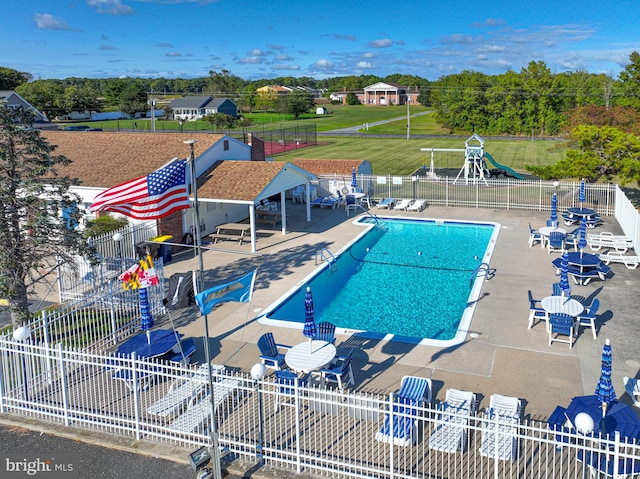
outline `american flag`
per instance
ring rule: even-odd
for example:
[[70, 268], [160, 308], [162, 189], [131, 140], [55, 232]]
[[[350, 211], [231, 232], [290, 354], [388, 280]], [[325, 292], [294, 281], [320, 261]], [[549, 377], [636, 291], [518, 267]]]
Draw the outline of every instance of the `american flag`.
[[135, 219], [146, 220], [163, 218], [176, 211], [190, 207], [186, 184], [186, 159], [176, 161], [146, 176], [132, 180], [106, 190], [95, 197], [93, 204], [89, 207], [89, 211], [112, 211]]

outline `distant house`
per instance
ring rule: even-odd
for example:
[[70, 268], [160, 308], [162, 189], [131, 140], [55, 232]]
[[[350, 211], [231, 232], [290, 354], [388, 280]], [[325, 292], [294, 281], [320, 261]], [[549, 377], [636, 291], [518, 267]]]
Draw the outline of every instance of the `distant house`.
[[174, 119], [181, 119], [187, 121], [192, 121], [203, 118], [205, 116], [217, 113], [223, 113], [231, 116], [237, 119], [238, 113], [236, 104], [227, 98], [216, 98], [209, 96], [188, 96], [172, 100], [169, 106], [172, 110]]
[[13, 91], [4, 91], [0, 90], [0, 104], [4, 104], [9, 108], [18, 109], [22, 109], [27, 111], [31, 111], [34, 113], [36, 122], [49, 122], [49, 120], [45, 114], [40, 112], [32, 105], [21, 97], [20, 95]]
[[279, 95], [285, 95], [290, 93], [294, 90], [292, 88], [276, 85], [267, 85], [256, 89], [257, 94], [271, 92], [275, 93]]
[[348, 93], [352, 93], [356, 95], [361, 104], [375, 106], [397, 105], [418, 104], [417, 98], [420, 92], [419, 88], [411, 88], [392, 83], [382, 82], [378, 82], [366, 87], [362, 90], [335, 92], [330, 95], [330, 99], [345, 104]]

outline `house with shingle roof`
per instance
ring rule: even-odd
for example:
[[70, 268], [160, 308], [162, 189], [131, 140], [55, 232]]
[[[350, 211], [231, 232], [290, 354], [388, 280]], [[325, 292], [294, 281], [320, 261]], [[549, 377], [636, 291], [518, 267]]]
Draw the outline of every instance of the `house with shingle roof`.
[[193, 121], [217, 113], [223, 113], [229, 115], [234, 118], [237, 118], [238, 112], [236, 104], [227, 98], [215, 98], [211, 96], [185, 96], [187, 97], [177, 98], [171, 101], [169, 106], [172, 110], [174, 119], [178, 120]]
[[16, 109], [20, 108], [26, 111], [30, 111], [34, 113], [36, 122], [49, 122], [47, 116], [38, 110], [36, 108], [14, 91], [0, 90], [0, 104], [6, 105], [9, 108]]
[[[238, 222], [249, 218], [255, 233], [255, 204], [280, 193], [282, 202], [282, 231], [286, 233], [285, 191], [316, 179], [314, 175], [288, 163], [277, 162], [251, 161], [251, 146], [225, 135], [200, 134], [194, 146], [194, 154], [198, 184], [198, 199], [200, 204], [205, 204], [199, 210], [202, 237], [215, 232], [220, 223]], [[58, 168], [58, 173], [79, 179], [79, 184], [71, 189], [82, 199], [78, 207], [86, 212], [98, 194], [106, 189], [148, 174], [159, 169], [177, 158], [190, 157], [190, 147], [183, 142], [191, 138], [179, 133], [143, 133], [43, 131], [42, 136], [52, 145], [56, 146], [53, 154], [66, 156], [73, 163]], [[187, 233], [193, 234], [195, 224], [192, 209], [179, 211], [158, 221], [157, 234], [170, 234], [179, 241]], [[255, 234], [253, 236], [253, 248], [255, 251]], [[87, 213], [85, 218], [89, 219], [93, 216]], [[310, 210], [306, 214], [310, 221]]]

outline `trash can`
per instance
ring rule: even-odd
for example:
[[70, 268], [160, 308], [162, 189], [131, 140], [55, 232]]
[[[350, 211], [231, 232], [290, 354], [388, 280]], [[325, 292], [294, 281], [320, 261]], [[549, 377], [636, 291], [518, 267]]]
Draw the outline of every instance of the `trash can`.
[[[159, 249], [156, 258], [161, 257], [164, 264], [169, 263], [172, 259], [172, 250], [171, 245], [159, 244]], [[161, 235], [154, 237], [150, 238], [148, 241], [161, 243], [173, 241], [173, 235]]]

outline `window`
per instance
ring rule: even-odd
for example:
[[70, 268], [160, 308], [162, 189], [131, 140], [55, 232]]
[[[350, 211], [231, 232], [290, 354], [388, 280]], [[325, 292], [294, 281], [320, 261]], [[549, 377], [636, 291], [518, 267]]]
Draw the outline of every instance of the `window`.
[[229, 149], [229, 140], [227, 140], [225, 139], [223, 143], [223, 149], [226, 151], [230, 150]]

